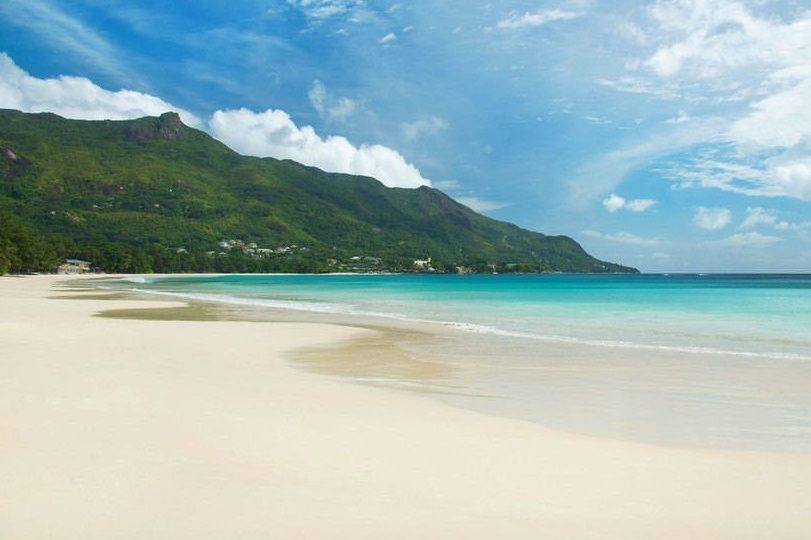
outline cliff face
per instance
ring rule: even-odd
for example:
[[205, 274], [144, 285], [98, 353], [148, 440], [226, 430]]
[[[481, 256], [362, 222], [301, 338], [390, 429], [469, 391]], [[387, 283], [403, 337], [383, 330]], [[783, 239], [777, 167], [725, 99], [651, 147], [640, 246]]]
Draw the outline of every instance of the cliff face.
[[265, 251], [291, 245], [306, 247], [295, 255], [297, 271], [326, 271], [326, 259], [341, 261], [360, 255], [380, 260], [386, 269], [408, 269], [415, 259], [431, 257], [438, 269], [454, 269], [457, 265], [489, 272], [494, 264], [502, 271], [629, 272], [635, 270], [592, 258], [572, 238], [547, 236], [482, 216], [433, 188], [403, 189], [386, 187], [373, 178], [329, 173], [290, 161], [242, 157], [203, 132], [184, 126], [176, 112], [128, 121], [71, 121], [52, 114], [28, 114], [8, 110], [0, 112], [0, 213], [34, 235], [65, 247], [65, 256], [112, 259], [109, 270], [130, 268], [119, 260], [138, 260], [140, 265], [153, 270], [188, 270], [251, 271], [290, 270], [290, 254], [270, 264], [271, 257], [240, 259], [233, 251], [221, 255], [218, 246], [223, 239], [235, 239]]

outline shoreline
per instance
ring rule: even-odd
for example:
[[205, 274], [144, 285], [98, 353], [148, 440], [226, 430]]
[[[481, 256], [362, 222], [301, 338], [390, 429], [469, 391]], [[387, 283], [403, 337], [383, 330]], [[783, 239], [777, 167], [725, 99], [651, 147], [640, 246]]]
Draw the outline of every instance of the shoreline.
[[187, 303], [115, 299], [56, 300], [70, 289], [54, 286], [75, 276], [0, 278], [0, 338], [6, 350], [0, 362], [0, 472], [5, 488], [0, 495], [0, 538], [257, 538], [278, 537], [337, 538], [519, 538], [545, 536], [565, 538], [799, 538], [811, 534], [811, 455], [670, 448], [560, 432], [529, 423], [452, 407], [430, 397], [367, 385], [358, 385], [291, 367], [289, 354], [306, 346], [334, 347], [369, 334], [359, 329], [313, 323], [117, 319], [93, 316], [104, 309], [183, 308]]
[[[269, 300], [255, 301], [237, 297], [221, 296], [214, 298], [207, 295], [138, 289], [133, 288], [129, 292], [147, 297], [160, 297], [175, 298], [192, 303], [212, 304], [236, 306], [246, 309], [256, 308], [288, 314], [299, 313], [305, 322], [317, 317], [327, 317], [329, 321], [338, 319], [351, 326], [357, 326], [356, 321], [361, 321], [361, 326], [375, 326], [401, 328], [433, 328], [432, 332], [446, 331], [451, 332], [457, 331], [472, 334], [490, 335], [496, 338], [502, 337], [532, 340], [542, 345], [577, 346], [668, 354], [702, 355], [748, 359], [803, 361], [811, 361], [811, 357], [805, 354], [771, 351], [732, 350], [703, 345], [695, 346], [662, 344], [610, 339], [596, 339], [553, 334], [539, 335], [456, 321], [415, 318], [388, 313], [319, 309], [303, 307], [301, 303]], [[135, 279], [162, 278], [183, 278], [237, 276], [316, 276], [329, 275], [346, 276], [352, 274], [152, 274], [131, 276]], [[713, 275], [709, 274], [683, 274], [688, 275]], [[379, 275], [375, 274], [355, 274], [360, 275]], [[654, 275], [672, 275], [668, 274], [649, 274]], [[135, 285], [142, 282], [134, 281]]]
[[[297, 309], [269, 298], [259, 301], [217, 295], [135, 289], [122, 289], [138, 298], [180, 300], [197, 307], [162, 312], [106, 312], [107, 316], [198, 319], [204, 311], [221, 320], [339, 324], [369, 330], [382, 335], [359, 340], [340, 348], [310, 348], [289, 354], [295, 366], [357, 383], [427, 394], [449, 405], [505, 418], [524, 420], [559, 431], [670, 447], [785, 452], [811, 454], [811, 436], [807, 422], [793, 419], [811, 409], [810, 389], [811, 365], [805, 359], [690, 350], [667, 347], [627, 347], [568, 340], [538, 340], [499, 334], [493, 335], [443, 321], [381, 316], [361, 312]], [[118, 286], [101, 285], [111, 291], [119, 290]]]

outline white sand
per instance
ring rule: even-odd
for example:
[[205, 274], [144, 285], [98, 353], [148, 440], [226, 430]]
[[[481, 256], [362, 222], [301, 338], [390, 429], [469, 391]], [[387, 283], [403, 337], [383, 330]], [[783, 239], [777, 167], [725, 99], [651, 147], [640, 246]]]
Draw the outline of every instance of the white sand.
[[97, 310], [146, 305], [140, 302], [47, 299], [59, 277], [0, 278], [0, 539], [196, 539], [447, 538], [654, 539], [811, 539], [811, 456], [672, 449], [558, 433], [530, 424], [454, 409], [425, 396], [351, 384], [295, 370], [283, 359], [283, 352], [305, 344], [327, 343], [359, 335], [360, 329], [310, 324], [114, 320], [90, 317]]

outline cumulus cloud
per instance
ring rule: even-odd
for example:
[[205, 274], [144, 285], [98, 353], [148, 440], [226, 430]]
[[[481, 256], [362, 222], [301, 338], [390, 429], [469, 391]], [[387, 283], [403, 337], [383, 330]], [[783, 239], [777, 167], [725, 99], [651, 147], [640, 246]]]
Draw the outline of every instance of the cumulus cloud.
[[638, 199], [628, 200], [612, 192], [609, 196], [602, 201], [603, 206], [610, 212], [613, 213], [621, 209], [639, 213], [643, 212], [651, 208], [657, 201], [650, 199]]
[[807, 47], [811, 34], [811, 14], [802, 11], [795, 20], [786, 22], [756, 15], [745, 3], [735, 0], [659, 0], [651, 5], [648, 10], [651, 19], [657, 26], [656, 31], [666, 39], [644, 63], [660, 77], [684, 76], [696, 79], [710, 79], [728, 75], [732, 72], [744, 72], [754, 65], [768, 68], [776, 64], [789, 65], [807, 62]]
[[711, 230], [719, 230], [724, 228], [731, 222], [732, 214], [730, 210], [725, 208], [718, 208], [698, 207], [695, 212], [693, 222], [698, 226], [704, 229]]
[[449, 127], [447, 121], [439, 117], [434, 116], [425, 118], [408, 123], [403, 123], [402, 127], [405, 138], [411, 141], [416, 140], [424, 136], [433, 136], [445, 130]]
[[770, 183], [777, 188], [779, 194], [784, 194], [805, 201], [811, 201], [811, 156], [798, 159], [786, 158], [788, 159], [773, 159], [769, 161], [774, 164], [772, 169], [773, 175], [770, 179]]
[[485, 212], [503, 208], [511, 205], [509, 203], [487, 200], [472, 196], [465, 197], [454, 197], [455, 200], [477, 212]]
[[518, 29], [541, 26], [554, 21], [567, 20], [573, 19], [581, 16], [581, 13], [557, 9], [542, 9], [532, 12], [526, 12], [522, 14], [515, 12], [510, 13], [507, 17], [496, 24], [497, 28], [505, 30]]
[[392, 187], [415, 187], [431, 184], [415, 166], [407, 162], [402, 155], [390, 148], [379, 145], [354, 145], [342, 136], [330, 136], [322, 139], [311, 126], [297, 126], [288, 114], [281, 110], [269, 109], [263, 112], [255, 112], [243, 108], [236, 110], [217, 110], [208, 124], [212, 135], [239, 152], [254, 156], [294, 160], [307, 165], [318, 167], [326, 171], [371, 176]]
[[[730, 126], [728, 137], [740, 148], [755, 151], [764, 149], [795, 146], [811, 138], [811, 61], [809, 61], [808, 73], [804, 73], [804, 79], [792, 86], [763, 99], [752, 103], [750, 112]], [[807, 43], [811, 49], [811, 37]]]
[[610, 242], [634, 245], [657, 245], [660, 240], [641, 237], [631, 233], [626, 232], [610, 233], [603, 233], [591, 230], [584, 230], [583, 234], [590, 237]]
[[[414, 187], [431, 184], [417, 169], [395, 150], [381, 145], [353, 145], [345, 137], [335, 136], [321, 138], [311, 126], [298, 127], [285, 111], [270, 109], [262, 113], [256, 113], [245, 109], [218, 111], [206, 122], [196, 116], [157, 97], [129, 90], [109, 91], [98, 86], [86, 78], [62, 76], [52, 79], [41, 79], [31, 76], [17, 66], [8, 55], [0, 52], [0, 108], [16, 109], [28, 112], [52, 112], [68, 118], [94, 120], [109, 119], [118, 120], [159, 115], [167, 111], [177, 111], [186, 125], [207, 129], [214, 136], [237, 151], [254, 156], [294, 160], [332, 172], [372, 176], [390, 187]], [[324, 107], [325, 114], [342, 115], [340, 100], [337, 101], [338, 113], [320, 93], [318, 85], [314, 85], [315, 92], [309, 98]]]
[[315, 80], [311, 88], [308, 93], [308, 98], [310, 102], [319, 114], [323, 117], [329, 120], [345, 120], [355, 112], [356, 104], [352, 99], [345, 97], [334, 98], [329, 95], [325, 86], [321, 81]]
[[612, 213], [624, 207], [626, 200], [623, 198], [613, 193], [603, 200], [603, 205], [608, 211]]
[[391, 32], [378, 39], [378, 43], [382, 44], [386, 44], [396, 40], [397, 39], [397, 35]]
[[51, 112], [67, 118], [96, 120], [107, 119], [119, 120], [158, 115], [167, 111], [177, 111], [185, 123], [195, 127], [202, 127], [202, 121], [191, 113], [154, 96], [130, 90], [109, 91], [82, 77], [61, 76], [50, 79], [42, 79], [32, 76], [17, 66], [7, 54], [0, 52], [0, 107], [21, 110], [27, 112]]

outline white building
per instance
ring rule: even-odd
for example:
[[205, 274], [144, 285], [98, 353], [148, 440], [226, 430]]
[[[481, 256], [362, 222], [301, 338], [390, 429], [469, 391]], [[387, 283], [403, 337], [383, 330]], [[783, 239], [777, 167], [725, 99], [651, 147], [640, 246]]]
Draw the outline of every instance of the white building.
[[77, 259], [66, 259], [64, 263], [57, 268], [57, 272], [60, 274], [77, 274], [86, 273], [91, 271], [91, 264], [90, 262]]

